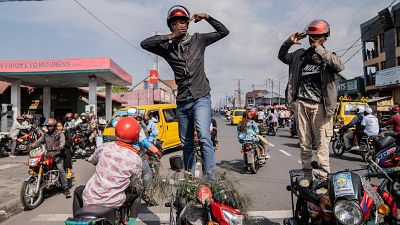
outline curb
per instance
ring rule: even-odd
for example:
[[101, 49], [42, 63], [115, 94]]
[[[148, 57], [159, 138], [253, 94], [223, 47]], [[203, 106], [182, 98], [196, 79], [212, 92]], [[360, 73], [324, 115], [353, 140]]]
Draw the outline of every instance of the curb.
[[5, 221], [9, 218], [23, 211], [23, 207], [19, 199], [14, 199], [16, 200], [12, 200], [1, 206], [0, 207], [0, 223], [4, 222]]

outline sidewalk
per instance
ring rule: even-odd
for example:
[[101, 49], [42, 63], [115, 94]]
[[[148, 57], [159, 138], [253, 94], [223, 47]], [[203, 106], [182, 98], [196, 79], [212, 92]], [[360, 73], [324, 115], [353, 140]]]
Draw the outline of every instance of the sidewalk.
[[23, 179], [28, 176], [28, 169], [24, 163], [27, 162], [28, 156], [17, 156], [16, 158], [0, 157], [0, 200], [0, 223], [11, 216], [23, 210], [22, 206], [20, 203], [20, 190]]

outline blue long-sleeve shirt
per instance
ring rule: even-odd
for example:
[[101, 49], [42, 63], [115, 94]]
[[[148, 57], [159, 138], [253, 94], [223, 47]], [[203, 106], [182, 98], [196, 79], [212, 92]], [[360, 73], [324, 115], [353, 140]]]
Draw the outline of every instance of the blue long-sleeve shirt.
[[351, 122], [348, 124], [343, 127], [346, 129], [346, 130], [354, 126], [354, 125], [358, 125], [361, 124], [362, 121], [364, 117], [364, 115], [360, 113], [361, 114], [357, 114], [357, 116], [353, 118]]

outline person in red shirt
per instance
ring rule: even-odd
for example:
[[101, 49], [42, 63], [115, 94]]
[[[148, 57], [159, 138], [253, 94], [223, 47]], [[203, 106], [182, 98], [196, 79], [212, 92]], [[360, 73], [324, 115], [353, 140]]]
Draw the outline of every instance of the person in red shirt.
[[393, 132], [395, 132], [398, 136], [400, 133], [400, 107], [398, 106], [396, 106], [392, 108], [392, 112], [394, 115], [387, 121], [381, 125], [381, 128], [383, 128], [389, 125], [392, 125], [393, 127]]

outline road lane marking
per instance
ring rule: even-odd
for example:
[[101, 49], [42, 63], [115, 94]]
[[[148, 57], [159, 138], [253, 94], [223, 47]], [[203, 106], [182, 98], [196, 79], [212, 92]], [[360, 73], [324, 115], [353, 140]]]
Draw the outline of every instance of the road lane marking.
[[302, 164], [301, 161], [296, 161], [300, 164]]
[[[268, 219], [281, 219], [289, 217], [293, 216], [292, 215], [292, 211], [290, 210], [276, 210], [272, 211], [251, 211], [247, 213], [251, 217], [264, 217]], [[40, 214], [38, 215], [29, 221], [34, 222], [61, 222], [66, 220], [71, 217], [72, 217], [72, 214]], [[138, 221], [141, 222], [168, 222], [169, 220], [169, 213], [139, 213], [139, 217]]]
[[269, 142], [269, 144], [271, 147], [275, 147], [275, 145]]
[[279, 149], [280, 152], [288, 156], [293, 156], [291, 154], [281, 149]]
[[6, 164], [1, 166], [0, 165], [0, 170], [6, 169], [18, 166], [21, 164]]

